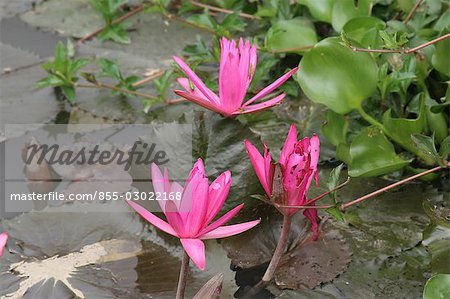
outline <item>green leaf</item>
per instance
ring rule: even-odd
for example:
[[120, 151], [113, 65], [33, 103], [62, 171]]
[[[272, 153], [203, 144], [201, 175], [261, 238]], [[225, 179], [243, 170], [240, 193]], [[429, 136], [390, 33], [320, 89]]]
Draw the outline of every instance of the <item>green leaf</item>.
[[54, 75], [49, 76], [40, 80], [35, 83], [35, 88], [51, 87], [55, 87], [64, 85], [65, 83], [65, 81], [58, 77]]
[[389, 133], [391, 137], [391, 135], [402, 141], [402, 145], [412, 152], [416, 152], [416, 146], [412, 140], [411, 135], [420, 133], [424, 131], [426, 127], [425, 104], [424, 95], [420, 93], [420, 103], [419, 114], [416, 119], [396, 118], [391, 117], [392, 112], [390, 108], [383, 114], [382, 121], [385, 128]]
[[127, 1], [129, 0], [108, 0], [108, 4], [110, 13], [114, 13], [123, 5], [129, 2]]
[[69, 76], [75, 76], [78, 71], [89, 63], [89, 59], [85, 58], [80, 58], [82, 59], [78, 59], [70, 63], [69, 62], [68, 72]]
[[441, 145], [439, 151], [439, 155], [441, 158], [446, 160], [447, 159], [449, 154], [450, 154], [450, 136], [447, 136], [441, 143]]
[[326, 122], [322, 127], [322, 131], [324, 135], [334, 146], [338, 146], [341, 143], [346, 143], [346, 137], [349, 123], [346, 117], [333, 111], [334, 110], [328, 110], [326, 116]]
[[432, 137], [420, 134], [412, 134], [411, 138], [416, 147], [422, 152], [436, 161], [439, 161], [440, 159], [439, 155], [434, 144], [434, 134]]
[[335, 220], [340, 221], [344, 221], [344, 215], [338, 207], [334, 206], [333, 207], [327, 208], [325, 211], [335, 219]]
[[63, 86], [61, 87], [69, 102], [71, 103], [75, 102], [75, 95], [76, 97], [75, 88], [72, 86]]
[[[334, 29], [338, 32], [340, 32], [346, 23], [350, 20], [355, 18], [360, 17], [370, 16], [370, 11], [373, 4], [373, 0], [361, 0], [357, 1], [351, 0], [340, 0], [335, 2], [333, 6], [332, 17], [332, 25]], [[357, 6], [354, 5], [357, 3]]]
[[55, 48], [54, 60], [53, 65], [55, 70], [63, 74], [66, 74], [68, 61], [67, 49], [66, 48], [62, 42], [58, 42], [58, 43]]
[[270, 51], [277, 52], [288, 52], [301, 53], [306, 51], [306, 49], [302, 50], [300, 48], [310, 46], [317, 44], [318, 38], [313, 25], [308, 19], [302, 18], [296, 18], [289, 20], [282, 20], [275, 22], [266, 35], [265, 44], [266, 48]]
[[101, 76], [114, 78], [122, 82], [123, 78], [121, 71], [116, 63], [117, 62], [104, 58], [100, 58], [98, 61], [102, 71], [100, 75]]
[[[338, 186], [339, 181], [341, 172], [343, 168], [344, 164], [341, 164], [335, 168], [330, 172], [330, 176], [328, 181], [327, 184], [328, 190], [330, 190], [330, 191], [334, 189]], [[334, 201], [336, 204], [336, 191], [332, 192], [329, 195]]]
[[220, 25], [223, 29], [227, 30], [232, 33], [239, 32], [243, 32], [245, 29], [246, 24], [240, 16], [239, 13], [235, 12], [237, 13], [230, 14], [226, 16], [223, 20]]
[[159, 96], [164, 99], [166, 98], [166, 94], [167, 88], [168, 88], [170, 83], [170, 79], [173, 73], [172, 69], [167, 71], [165, 71], [163, 75], [153, 81], [154, 84], [157, 90]]
[[331, 0], [319, 0], [321, 1], [313, 0], [299, 0], [299, 3], [304, 5], [307, 6], [312, 16], [318, 20], [324, 22], [331, 23], [332, 19], [332, 13], [333, 5], [335, 1]]
[[426, 299], [443, 299], [450, 298], [450, 274], [438, 274], [432, 277], [426, 282], [423, 294], [423, 298]]
[[360, 17], [351, 20], [345, 24], [343, 28], [343, 32], [345, 32], [347, 38], [349, 38], [354, 41], [355, 41], [363, 47], [366, 48], [377, 48], [382, 44], [380, 36], [378, 32], [386, 27], [385, 22], [380, 19], [373, 17]]
[[111, 40], [122, 44], [129, 44], [131, 41], [129, 36], [126, 30], [126, 25], [123, 23], [119, 23], [121, 24], [118, 24], [106, 27], [98, 36], [99, 40], [103, 41], [107, 40]]
[[329, 108], [340, 114], [344, 114], [354, 109], [359, 108], [363, 100], [373, 94], [377, 87], [378, 79], [378, 71], [376, 63], [370, 54], [361, 52], [355, 52], [348, 48], [340, 44], [340, 38], [326, 38], [305, 54], [299, 65], [302, 71], [297, 73], [297, 78], [301, 87], [305, 93], [312, 101], [324, 104]]
[[[449, 59], [450, 47], [450, 38], [447, 38], [435, 44], [436, 50], [433, 56], [432, 57], [432, 63], [433, 67], [441, 73], [447, 76], [448, 77], [450, 77], [450, 63]], [[448, 31], [444, 31], [440, 34], [443, 35], [449, 32]]]
[[393, 144], [388, 140], [381, 130], [381, 129], [375, 126], [371, 126], [365, 128], [355, 137], [350, 146], [350, 150], [349, 150], [351, 161], [349, 168], [349, 175], [352, 177], [372, 177], [387, 174], [401, 169], [410, 163], [412, 160], [404, 160], [398, 156], [395, 152]]
[[431, 263], [433, 272], [436, 273], [446, 274], [450, 274], [450, 228], [442, 226], [436, 224], [432, 224], [424, 230], [423, 236], [424, 238], [422, 242], [425, 247], [426, 247], [432, 258]]
[[204, 14], [194, 14], [187, 18], [187, 21], [191, 22], [201, 27], [209, 29], [216, 30], [217, 26], [217, 24], [215, 20], [207, 13], [202, 13]]

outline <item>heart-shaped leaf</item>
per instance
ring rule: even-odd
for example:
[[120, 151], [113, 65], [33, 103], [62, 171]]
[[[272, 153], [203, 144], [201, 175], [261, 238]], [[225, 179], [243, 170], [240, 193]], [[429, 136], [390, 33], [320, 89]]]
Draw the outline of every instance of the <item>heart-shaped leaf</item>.
[[321, 1], [313, 0], [299, 0], [299, 4], [300, 3], [306, 6], [307, 6], [312, 16], [318, 20], [324, 22], [331, 23], [332, 17], [332, 12], [333, 6], [335, 1], [331, 0], [319, 0]]
[[360, 44], [362, 47], [369, 48], [367, 47], [376, 48], [381, 45], [382, 41], [377, 31], [384, 29], [386, 26], [385, 22], [380, 19], [373, 17], [360, 17], [351, 20], [347, 22], [343, 28], [343, 30], [348, 38], [353, 40]]
[[369, 96], [376, 90], [378, 79], [378, 69], [374, 60], [369, 53], [355, 52], [340, 43], [340, 39], [336, 38], [326, 38], [305, 54], [299, 65], [301, 71], [297, 73], [297, 78], [303, 91], [311, 100], [325, 105], [336, 112], [342, 114], [347, 113], [354, 109], [360, 107], [362, 101]]
[[346, 23], [350, 20], [359, 17], [364, 17], [370, 15], [371, 8], [373, 4], [373, 0], [361, 0], [357, 1], [351, 0], [339, 0], [341, 1], [336, 1], [333, 7], [332, 16], [332, 26], [336, 31], [340, 32]]

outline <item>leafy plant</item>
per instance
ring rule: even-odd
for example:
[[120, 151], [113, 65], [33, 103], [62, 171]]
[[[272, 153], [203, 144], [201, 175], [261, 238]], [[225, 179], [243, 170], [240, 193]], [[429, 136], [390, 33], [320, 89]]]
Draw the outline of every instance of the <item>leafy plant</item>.
[[38, 81], [35, 85], [37, 88], [50, 87], [60, 87], [67, 98], [72, 104], [76, 99], [75, 87], [75, 83], [79, 80], [78, 73], [82, 68], [88, 64], [89, 60], [85, 58], [75, 59], [70, 55], [70, 45], [66, 47], [63, 43], [59, 42], [56, 46], [53, 60], [43, 64], [42, 67], [49, 75], [49, 76]]
[[122, 11], [122, 6], [128, 3], [128, 0], [91, 0], [91, 6], [101, 14], [105, 22], [105, 26], [98, 36], [101, 41], [107, 40], [111, 40], [120, 43], [126, 44], [130, 43], [130, 39], [128, 35], [127, 30], [130, 25], [128, 22], [123, 22], [115, 23], [115, 20], [121, 15]]

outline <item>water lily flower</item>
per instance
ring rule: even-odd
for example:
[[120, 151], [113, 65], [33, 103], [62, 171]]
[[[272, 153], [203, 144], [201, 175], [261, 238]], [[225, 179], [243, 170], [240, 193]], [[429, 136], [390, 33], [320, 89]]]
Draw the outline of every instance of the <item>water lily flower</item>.
[[[289, 132], [281, 152], [278, 164], [272, 163], [272, 158], [265, 144], [264, 145], [264, 155], [262, 156], [253, 144], [246, 140], [245, 145], [255, 171], [268, 197], [276, 203], [283, 206], [304, 206], [308, 201], [307, 193], [314, 177], [317, 186], [318, 182], [318, 174], [317, 167], [319, 156], [320, 141], [317, 135], [313, 135], [311, 139], [306, 137], [301, 140], [297, 140], [297, 132], [295, 126], [291, 125]], [[316, 209], [306, 208], [303, 213], [312, 222], [313, 238], [317, 239], [318, 235], [317, 214]], [[284, 215], [290, 216], [298, 212], [299, 208], [276, 207]], [[314, 203], [309, 204], [314, 206]]]
[[0, 234], [0, 258], [2, 255], [7, 242], [8, 238], [8, 233], [6, 232], [4, 232]]
[[230, 236], [241, 233], [252, 228], [260, 222], [260, 220], [225, 226], [222, 226], [232, 219], [242, 208], [243, 204], [237, 206], [213, 222], [212, 221], [215, 217], [222, 207], [228, 195], [231, 184], [231, 173], [227, 171], [223, 173], [209, 186], [208, 178], [205, 175], [203, 161], [199, 158], [191, 171], [184, 187], [177, 183], [169, 181], [167, 169], [165, 169], [163, 175], [156, 164], [151, 164], [152, 178], [152, 182], [155, 192], [167, 193], [174, 192], [176, 193], [181, 192], [181, 200], [176, 200], [158, 201], [162, 210], [166, 216], [167, 222], [156, 216], [133, 201], [127, 201], [129, 205], [145, 219], [161, 230], [180, 239], [182, 245], [189, 256], [197, 267], [204, 271], [206, 265], [205, 256], [205, 247], [202, 240], [221, 238]]
[[210, 90], [204, 83], [181, 58], [174, 56], [173, 58], [188, 78], [178, 78], [179, 83], [186, 91], [175, 90], [176, 94], [207, 109], [217, 112], [225, 116], [230, 117], [236, 116], [240, 114], [251, 113], [270, 108], [280, 103], [285, 97], [284, 93], [266, 101], [256, 103], [271, 93], [286, 81], [296, 72], [298, 68], [294, 68], [273, 82], [243, 104], [246, 94], [255, 73], [257, 62], [257, 50], [255, 45], [251, 46], [249, 41], [244, 42], [241, 37], [237, 46], [234, 40], [230, 41], [223, 37], [220, 42], [221, 46], [221, 51], [219, 77], [219, 96]]

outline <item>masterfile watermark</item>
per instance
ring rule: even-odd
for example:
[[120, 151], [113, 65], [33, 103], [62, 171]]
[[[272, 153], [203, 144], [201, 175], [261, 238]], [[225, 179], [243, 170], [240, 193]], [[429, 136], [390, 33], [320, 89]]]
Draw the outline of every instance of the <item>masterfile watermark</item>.
[[[181, 193], [164, 196], [153, 190], [150, 169], [153, 162], [163, 171], [169, 172], [172, 181], [184, 182], [192, 166], [192, 126], [188, 124], [164, 123], [163, 124], [131, 125], [5, 125], [4, 160], [5, 175], [2, 182], [4, 193], [1, 203], [5, 212], [24, 212], [32, 210], [51, 211], [56, 205], [60, 211], [65, 209], [71, 213], [74, 204], [81, 203], [81, 212], [91, 211], [98, 212], [99, 205], [90, 202], [101, 203], [101, 212], [115, 212], [120, 205], [108, 205], [112, 201], [118, 202], [128, 200], [154, 201], [179, 200]], [[156, 204], [154, 210], [158, 212], [160, 205]]]

